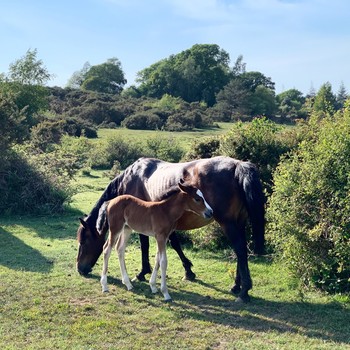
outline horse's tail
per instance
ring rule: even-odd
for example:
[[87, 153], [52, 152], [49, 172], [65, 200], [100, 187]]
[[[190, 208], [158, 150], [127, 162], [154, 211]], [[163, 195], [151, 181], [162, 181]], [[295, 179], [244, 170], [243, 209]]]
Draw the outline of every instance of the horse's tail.
[[103, 203], [99, 210], [98, 217], [96, 223], [96, 228], [97, 230], [100, 235], [105, 234], [109, 226], [107, 215], [107, 209], [109, 202], [107, 201]]
[[237, 164], [235, 174], [243, 191], [246, 202], [248, 213], [252, 227], [252, 233], [254, 244], [254, 252], [257, 254], [264, 254], [265, 232], [265, 198], [262, 187], [258, 170], [254, 164], [249, 162], [241, 162]]

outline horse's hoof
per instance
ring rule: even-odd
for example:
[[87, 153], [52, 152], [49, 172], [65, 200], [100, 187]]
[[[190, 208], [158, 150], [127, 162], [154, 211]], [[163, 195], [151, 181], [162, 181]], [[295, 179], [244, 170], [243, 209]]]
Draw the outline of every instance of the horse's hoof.
[[135, 278], [132, 280], [136, 280], [136, 279], [142, 282], [145, 281], [146, 281], [145, 276], [146, 275], [142, 273], [138, 273], [140, 274], [137, 274]]
[[107, 287], [106, 289], [102, 289], [102, 292], [105, 293], [109, 293], [109, 289]]
[[249, 303], [250, 301], [250, 297], [248, 296], [244, 297], [238, 296], [235, 301], [236, 303], [241, 304]]
[[170, 299], [165, 299], [164, 302], [167, 303], [171, 303], [173, 301], [172, 298], [168, 298]]
[[191, 271], [187, 272], [186, 271], [184, 278], [183, 276], [183, 280], [192, 281], [194, 281], [196, 277], [195, 273], [194, 273]]
[[240, 293], [241, 289], [241, 287], [237, 285], [236, 285], [231, 288], [231, 292], [236, 295], [238, 295]]
[[158, 289], [155, 287], [151, 287], [151, 292], [154, 294], [158, 293]]

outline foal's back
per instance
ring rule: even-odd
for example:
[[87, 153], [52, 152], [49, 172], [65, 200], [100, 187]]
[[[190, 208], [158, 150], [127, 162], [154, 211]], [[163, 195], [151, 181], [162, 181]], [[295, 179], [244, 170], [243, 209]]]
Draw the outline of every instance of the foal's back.
[[109, 224], [111, 232], [120, 232], [123, 228], [126, 225], [135, 231], [140, 232], [151, 237], [155, 235], [155, 230], [159, 231], [164, 230], [169, 231], [175, 223], [175, 219], [169, 217], [168, 203], [170, 199], [176, 200], [175, 196], [180, 196], [177, 194], [172, 196], [172, 198], [156, 202], [148, 202], [130, 195], [124, 195], [116, 197], [110, 201], [107, 210]]

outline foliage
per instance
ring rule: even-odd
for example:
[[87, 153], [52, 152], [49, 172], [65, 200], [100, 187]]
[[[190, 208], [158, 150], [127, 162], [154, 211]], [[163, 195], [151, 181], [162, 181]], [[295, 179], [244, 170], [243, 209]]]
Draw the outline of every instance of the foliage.
[[68, 82], [68, 86], [74, 88], [80, 87], [83, 90], [95, 91], [95, 92], [111, 94], [120, 94], [123, 88], [126, 83], [125, 75], [123, 71], [121, 66], [121, 62], [116, 58], [112, 58], [101, 64], [92, 66], [87, 62], [81, 70], [74, 73]]
[[330, 292], [349, 292], [350, 280], [350, 220], [350, 162], [350, 105], [348, 104], [344, 113], [339, 113], [321, 120], [315, 115], [310, 119], [308, 138], [287, 158], [279, 165], [274, 175], [274, 191], [270, 199], [268, 212], [270, 239], [277, 252], [295, 275], [306, 285], [314, 285]]
[[16, 142], [20, 142], [26, 137], [29, 132], [28, 128], [25, 123], [25, 115], [23, 110], [21, 111], [16, 104], [14, 99], [13, 94], [9, 94], [4, 92], [0, 90], [0, 123], [1, 127], [0, 148], [0, 153], [4, 152], [12, 144]]
[[0, 155], [0, 212], [10, 214], [45, 214], [63, 211], [63, 204], [69, 200], [73, 193], [69, 184], [70, 180], [74, 173], [74, 159], [57, 151], [50, 153], [32, 153], [32, 150], [25, 148], [16, 152], [9, 150]]
[[186, 154], [184, 158], [187, 161], [195, 159], [206, 158], [210, 158], [218, 154], [218, 152], [220, 145], [220, 139], [216, 137], [208, 137], [199, 140], [195, 140], [193, 141], [189, 151]]
[[292, 138], [284, 138], [281, 128], [275, 123], [264, 118], [256, 118], [250, 123], [237, 122], [231, 130], [221, 138], [219, 153], [242, 160], [248, 160], [257, 165], [260, 172], [262, 181], [269, 193], [272, 183], [272, 172], [276, 167], [279, 162], [281, 156], [291, 149], [297, 141]]
[[139, 89], [143, 95], [157, 98], [161, 98], [164, 94], [169, 94], [176, 97], [180, 97], [187, 102], [204, 101], [211, 107], [215, 102], [215, 96], [227, 83], [230, 75], [229, 64], [229, 54], [217, 45], [201, 44], [197, 44], [188, 49], [176, 55], [172, 55], [168, 58], [162, 60], [139, 72], [138, 75]]
[[323, 84], [317, 93], [314, 100], [313, 109], [315, 112], [322, 113], [325, 115], [333, 115], [336, 109], [336, 96], [333, 94], [331, 85], [328, 81], [327, 83]]
[[305, 113], [302, 108], [305, 102], [305, 98], [300, 90], [294, 89], [290, 89], [281, 93], [276, 96], [276, 102], [278, 106], [278, 111], [281, 117], [287, 117], [293, 119], [297, 118], [301, 118], [305, 119], [307, 115]]
[[28, 50], [26, 55], [12, 63], [9, 68], [9, 73], [8, 77], [10, 81], [18, 83], [22, 85], [30, 85], [34, 86], [37, 85], [41, 86], [45, 84], [52, 76], [48, 71], [44, 65], [42, 61], [37, 59], [37, 49], [32, 50]]
[[173, 162], [178, 162], [182, 159], [183, 155], [183, 150], [179, 144], [179, 142], [173, 138], [169, 137], [167, 138], [160, 135], [156, 135], [152, 137], [146, 139], [146, 146], [144, 150], [144, 154], [150, 157], [158, 158], [166, 161]]
[[150, 130], [156, 130], [161, 128], [163, 124], [163, 122], [159, 116], [151, 111], [146, 111], [144, 112], [139, 112], [132, 115], [124, 119], [121, 125], [129, 129]]

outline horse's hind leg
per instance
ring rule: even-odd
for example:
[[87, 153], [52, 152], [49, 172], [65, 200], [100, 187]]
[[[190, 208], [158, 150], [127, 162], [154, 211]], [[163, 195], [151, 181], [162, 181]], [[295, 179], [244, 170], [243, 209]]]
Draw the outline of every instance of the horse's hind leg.
[[181, 247], [178, 236], [175, 231], [169, 236], [170, 243], [172, 247], [177, 253], [181, 260], [184, 268], [185, 270], [185, 274], [184, 279], [191, 281], [195, 280], [196, 275], [195, 274], [191, 269], [193, 265], [191, 261], [185, 256]]
[[131, 290], [133, 287], [128, 276], [125, 261], [125, 251], [127, 243], [131, 233], [131, 230], [127, 228], [124, 228], [121, 233], [118, 240], [116, 247], [116, 249], [118, 256], [122, 278], [122, 283], [126, 286], [128, 290]]
[[237, 257], [237, 274], [235, 279], [235, 283], [231, 290], [234, 294], [238, 294], [237, 302], [250, 302], [250, 297], [248, 292], [252, 287], [252, 282], [249, 271], [248, 264], [247, 243], [245, 235], [244, 227], [240, 225], [232, 223], [227, 223], [229, 224], [222, 225], [223, 229], [230, 240]]

